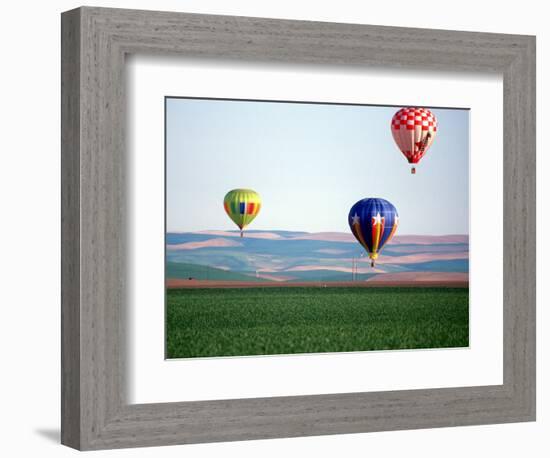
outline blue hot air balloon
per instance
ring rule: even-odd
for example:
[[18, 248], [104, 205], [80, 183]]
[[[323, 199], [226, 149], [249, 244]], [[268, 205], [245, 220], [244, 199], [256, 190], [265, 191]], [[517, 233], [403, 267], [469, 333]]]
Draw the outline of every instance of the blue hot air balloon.
[[395, 206], [385, 199], [377, 198], [366, 198], [357, 202], [351, 207], [348, 218], [348, 222], [351, 230], [355, 237], [368, 253], [373, 267], [378, 255], [383, 247], [393, 236], [397, 229], [399, 221], [399, 217]]

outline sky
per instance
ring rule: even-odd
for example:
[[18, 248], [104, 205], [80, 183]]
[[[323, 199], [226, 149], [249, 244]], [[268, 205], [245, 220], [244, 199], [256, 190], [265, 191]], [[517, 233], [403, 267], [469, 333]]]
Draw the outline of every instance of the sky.
[[349, 232], [348, 213], [354, 202], [367, 197], [382, 197], [394, 204], [400, 217], [399, 235], [469, 234], [469, 110], [430, 108], [438, 120], [437, 136], [412, 176], [410, 166], [393, 141], [390, 129], [391, 118], [400, 107], [284, 103], [173, 98], [166, 98], [166, 226], [168, 232], [238, 229], [223, 210], [223, 198], [228, 191], [235, 188], [251, 188], [260, 194], [263, 203], [260, 213], [247, 229], [254, 230], [282, 230], [316, 232]]

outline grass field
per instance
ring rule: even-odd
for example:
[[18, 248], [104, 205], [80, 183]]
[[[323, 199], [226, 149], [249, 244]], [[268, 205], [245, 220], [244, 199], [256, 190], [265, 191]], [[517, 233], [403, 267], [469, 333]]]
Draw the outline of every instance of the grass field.
[[400, 349], [460, 347], [469, 346], [468, 288], [385, 287], [381, 288], [312, 287], [296, 288], [274, 287], [270, 288], [230, 289], [181, 289], [167, 290], [167, 358], [258, 355]]

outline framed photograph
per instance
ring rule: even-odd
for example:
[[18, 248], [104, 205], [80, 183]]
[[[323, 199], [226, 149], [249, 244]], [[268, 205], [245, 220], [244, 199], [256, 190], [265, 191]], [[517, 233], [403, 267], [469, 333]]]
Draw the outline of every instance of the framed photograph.
[[529, 421], [535, 420], [535, 38], [525, 36], [82, 7], [62, 14], [62, 443], [83, 450]]

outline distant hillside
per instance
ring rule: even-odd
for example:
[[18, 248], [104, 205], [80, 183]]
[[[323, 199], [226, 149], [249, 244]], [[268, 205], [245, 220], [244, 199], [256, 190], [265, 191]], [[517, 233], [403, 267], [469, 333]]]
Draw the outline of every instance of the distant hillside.
[[185, 278], [250, 281], [254, 279], [280, 281], [347, 281], [352, 279], [352, 265], [356, 264], [358, 279], [367, 279], [376, 274], [403, 272], [447, 272], [467, 273], [469, 269], [469, 243], [467, 235], [419, 236], [414, 235], [397, 237], [385, 246], [373, 269], [364, 250], [349, 233], [314, 233], [283, 231], [246, 231], [244, 237], [240, 239], [238, 231], [212, 231], [167, 234], [167, 278]]
[[167, 262], [166, 267], [166, 278], [170, 278], [187, 279], [191, 278], [199, 280], [220, 280], [243, 281], [255, 281], [259, 280], [266, 281], [266, 279], [258, 279], [253, 275], [248, 275], [236, 272], [227, 271], [208, 266], [182, 263]]

